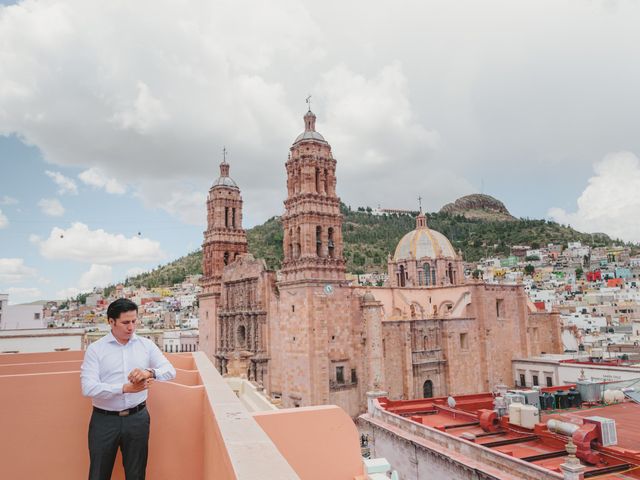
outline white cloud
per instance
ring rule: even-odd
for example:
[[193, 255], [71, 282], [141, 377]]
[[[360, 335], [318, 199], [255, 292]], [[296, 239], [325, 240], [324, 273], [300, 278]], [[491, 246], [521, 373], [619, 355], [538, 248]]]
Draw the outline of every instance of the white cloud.
[[112, 267], [108, 265], [92, 264], [89, 270], [81, 275], [78, 285], [81, 290], [91, 290], [96, 287], [104, 287], [112, 280]]
[[548, 215], [558, 222], [568, 224], [579, 230], [592, 233], [599, 232], [605, 233], [615, 238], [620, 238], [626, 241], [640, 242], [640, 224], [636, 221], [640, 216], [640, 161], [637, 156], [630, 152], [620, 152], [609, 154], [594, 165], [595, 175], [590, 178], [587, 186], [577, 200], [577, 210], [573, 212], [568, 212], [560, 208], [550, 208]]
[[57, 227], [53, 228], [48, 238], [43, 240], [33, 234], [30, 238], [31, 242], [38, 245], [41, 255], [48, 259], [67, 260], [101, 264], [106, 264], [155, 261], [163, 259], [165, 255], [157, 241], [135, 236], [128, 238], [121, 234], [111, 234], [101, 229], [90, 230], [88, 226], [79, 222], [75, 222], [67, 230]]
[[16, 283], [24, 281], [33, 277], [37, 274], [34, 268], [26, 266], [24, 263], [24, 259], [20, 258], [0, 258], [0, 283]]
[[14, 205], [19, 203], [20, 202], [16, 199], [12, 197], [5, 195], [0, 199], [0, 205]]
[[[52, 1], [24, 1], [0, 10], [0, 106], [0, 134], [14, 134], [39, 150], [50, 164], [98, 171], [142, 196], [146, 204], [161, 208], [184, 220], [201, 223], [197, 213], [184, 214], [185, 192], [205, 192], [217, 174], [220, 148], [228, 145], [233, 178], [242, 186], [249, 224], [281, 212], [285, 188], [284, 164], [290, 143], [300, 131], [305, 96], [311, 90], [321, 132], [332, 143], [338, 162], [338, 192], [347, 203], [408, 207], [420, 193], [432, 210], [482, 182], [517, 175], [522, 164], [537, 165], [555, 173], [549, 181], [557, 191], [579, 167], [585, 152], [609, 151], [619, 145], [640, 149], [635, 127], [640, 97], [634, 94], [640, 75], [640, 63], [632, 62], [640, 36], [637, 24], [639, 2], [618, 2], [619, 7], [610, 12], [597, 2], [436, 0], [412, 3], [410, 8], [396, 8], [392, 2], [331, 1], [318, 5], [292, 0], [213, 2], [204, 0], [156, 2], [150, 20], [148, 2], [102, 2], [95, 0], [60, 0]], [[180, 198], [157, 201], [170, 178]]]
[[149, 270], [144, 268], [138, 267], [134, 267], [127, 270], [125, 275], [128, 279], [128, 277], [133, 277], [146, 272]]
[[116, 194], [124, 194], [126, 191], [126, 187], [115, 179], [108, 177], [98, 168], [94, 167], [82, 172], [78, 175], [81, 181], [88, 185], [98, 188], [103, 188], [107, 193]]
[[83, 292], [79, 289], [75, 287], [70, 287], [56, 291], [56, 297], [59, 299], [67, 299], [74, 298], [79, 294]]
[[1, 209], [0, 212], [0, 229], [7, 227], [9, 223], [8, 218], [3, 213]]
[[55, 182], [58, 187], [58, 194], [71, 194], [76, 195], [78, 192], [76, 183], [71, 179], [65, 176], [59, 172], [55, 172], [47, 170], [45, 174]]
[[42, 212], [46, 215], [51, 216], [61, 216], [64, 214], [65, 210], [59, 200], [55, 198], [43, 198], [38, 202], [38, 206], [40, 207]]
[[42, 293], [40, 289], [31, 287], [11, 287], [4, 290], [5, 293], [9, 294], [9, 302], [12, 304], [22, 303], [42, 298]]

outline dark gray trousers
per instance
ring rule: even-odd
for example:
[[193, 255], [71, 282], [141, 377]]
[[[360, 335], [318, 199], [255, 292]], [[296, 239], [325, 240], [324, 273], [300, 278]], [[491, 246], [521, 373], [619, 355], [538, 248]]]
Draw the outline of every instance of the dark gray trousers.
[[145, 476], [148, 453], [148, 445], [150, 418], [148, 411], [144, 409], [134, 414], [124, 417], [93, 412], [91, 418], [88, 435], [90, 462], [89, 480], [110, 480], [118, 448], [121, 449], [126, 480], [144, 480]]

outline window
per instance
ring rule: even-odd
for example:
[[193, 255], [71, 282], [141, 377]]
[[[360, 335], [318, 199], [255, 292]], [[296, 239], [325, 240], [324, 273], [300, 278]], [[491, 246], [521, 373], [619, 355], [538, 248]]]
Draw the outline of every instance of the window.
[[526, 386], [525, 374], [520, 373], [520, 386], [524, 387], [525, 386]]
[[351, 369], [351, 383], [355, 384], [356, 382], [357, 384], [357, 378], [356, 369]]
[[40, 313], [34, 313], [34, 320], [39, 320], [40, 318]]
[[552, 387], [553, 385], [553, 381], [552, 377], [548, 376], [546, 378], [546, 383], [547, 387]]
[[336, 383], [343, 384], [344, 384], [344, 368], [343, 366], [339, 366], [337, 367], [336, 368]]
[[317, 225], [316, 230], [316, 256], [321, 257], [322, 255], [322, 242], [321, 238], [322, 234], [322, 227]]
[[504, 309], [503, 305], [504, 301], [503, 299], [496, 299], [496, 314], [498, 318], [502, 317], [504, 313]]
[[291, 305], [292, 312], [295, 312], [295, 305]]
[[539, 382], [538, 375], [533, 375], [532, 378], [532, 385], [535, 386], [539, 386]]
[[461, 333], [460, 336], [460, 348], [463, 350], [467, 350], [468, 348], [468, 333]]

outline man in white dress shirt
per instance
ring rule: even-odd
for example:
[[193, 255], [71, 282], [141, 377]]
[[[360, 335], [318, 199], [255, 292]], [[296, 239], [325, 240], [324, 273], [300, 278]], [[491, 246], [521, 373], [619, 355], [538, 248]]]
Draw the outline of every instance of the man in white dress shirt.
[[93, 408], [88, 435], [90, 459], [89, 480], [110, 480], [118, 448], [121, 449], [126, 480], [144, 480], [146, 470], [150, 418], [146, 406], [148, 388], [154, 380], [165, 381], [175, 378], [175, 369], [153, 342], [135, 334], [138, 309], [135, 303], [127, 299], [118, 299], [110, 304], [106, 312], [112, 332], [88, 346], [81, 369], [82, 394], [92, 398]]

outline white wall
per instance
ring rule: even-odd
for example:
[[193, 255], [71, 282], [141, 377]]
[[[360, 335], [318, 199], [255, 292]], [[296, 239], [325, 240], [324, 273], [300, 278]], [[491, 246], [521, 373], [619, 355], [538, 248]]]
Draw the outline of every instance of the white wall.
[[21, 353], [49, 352], [62, 348], [67, 348], [70, 350], [82, 350], [82, 341], [84, 333], [84, 329], [72, 329], [68, 332], [61, 332], [60, 329], [48, 329], [43, 331], [33, 330], [22, 330], [4, 331], [0, 332], [0, 352], [4, 352], [17, 351]]
[[0, 329], [4, 330], [23, 329], [31, 329], [46, 328], [46, 324], [43, 317], [43, 309], [42, 305], [11, 305], [5, 306], [3, 303], [2, 310], [2, 321], [0, 325]]

